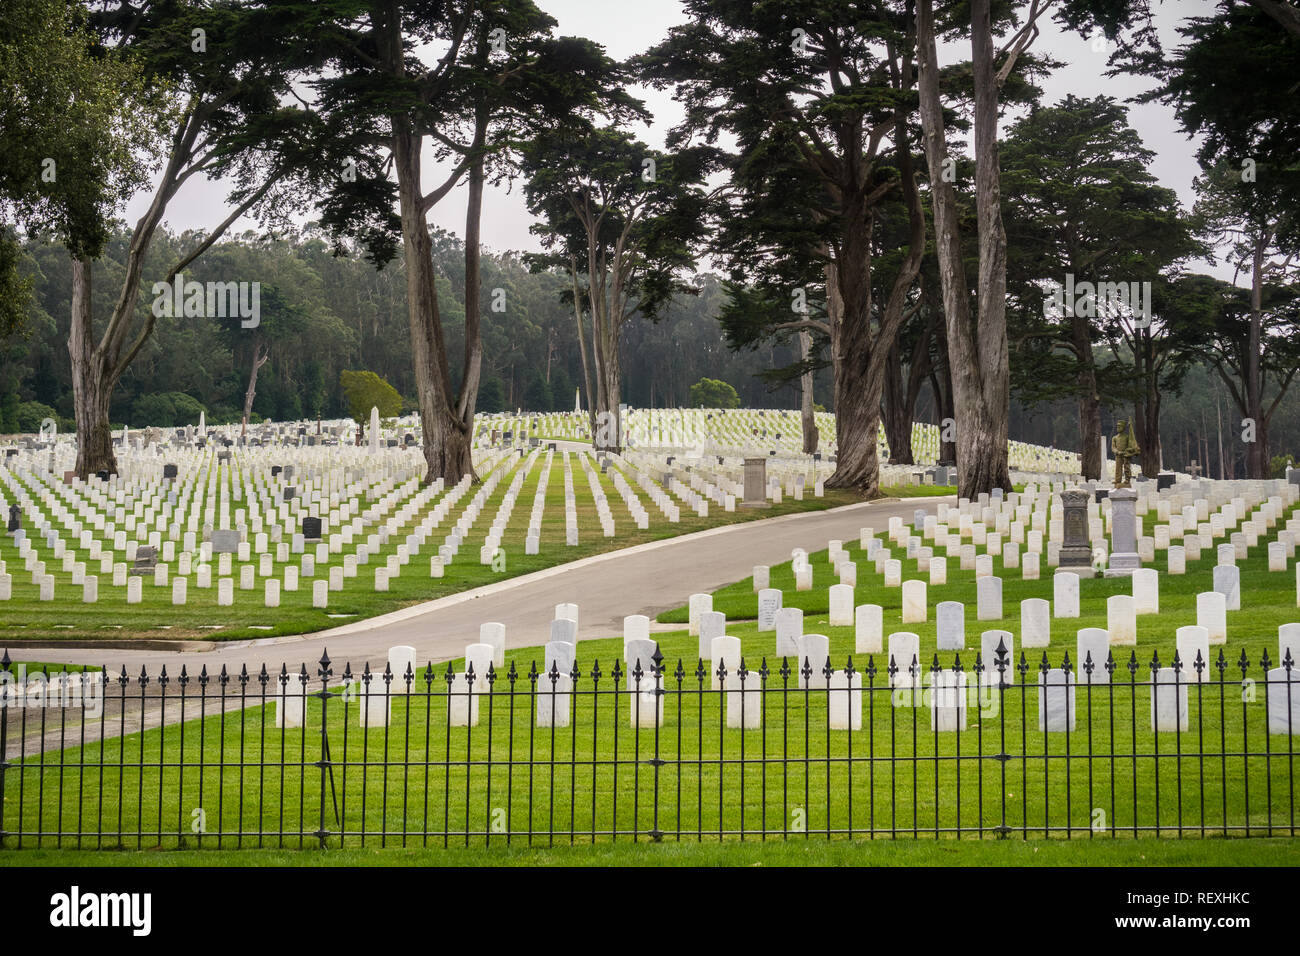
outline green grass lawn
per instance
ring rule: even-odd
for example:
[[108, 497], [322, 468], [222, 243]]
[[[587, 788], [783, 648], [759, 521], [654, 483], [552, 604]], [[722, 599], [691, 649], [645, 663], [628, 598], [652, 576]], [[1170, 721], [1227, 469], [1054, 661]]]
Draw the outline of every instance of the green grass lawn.
[[793, 839], [758, 842], [610, 843], [547, 847], [418, 847], [379, 849], [290, 850], [88, 851], [42, 849], [8, 853], [3, 860], [10, 867], [86, 866], [167, 867], [220, 866], [449, 866], [570, 867], [593, 866], [867, 866], [871, 867], [978, 866], [1103, 866], [1107, 867], [1196, 866], [1255, 867], [1300, 865], [1300, 843], [1282, 838], [1179, 840], [1149, 838], [1137, 840], [1095, 841], [1038, 840], [930, 841], [903, 840], [847, 841]]
[[[829, 635], [832, 661], [867, 673], [861, 730], [830, 730], [826, 691], [801, 691], [774, 655], [774, 634], [756, 631], [752, 581], [719, 589], [713, 606], [725, 612], [764, 700], [762, 724], [743, 731], [724, 727], [722, 699], [697, 661], [697, 639], [680, 630], [656, 635], [665, 659], [663, 726], [632, 730], [628, 711], [639, 698], [614, 692], [621, 637], [585, 641], [578, 647], [579, 690], [570, 727], [541, 727], [533, 719], [538, 696], [550, 692], [538, 648], [511, 650], [473, 729], [449, 725], [446, 670], [417, 674], [413, 695], [393, 693], [388, 727], [361, 727], [356, 697], [309, 698], [305, 727], [279, 731], [258, 679], [186, 688], [185, 722], [80, 747], [75, 710], [58, 746], [9, 764], [3, 781], [3, 846], [37, 851], [97, 847], [156, 852], [114, 854], [113, 860], [178, 857], [203, 863], [205, 849], [275, 849], [329, 847], [300, 861], [361, 860], [376, 847], [407, 849], [374, 861], [455, 861], [454, 855], [422, 857], [413, 848], [457, 843], [500, 863], [535, 860], [525, 847], [546, 844], [545, 863], [571, 860], [549, 846], [585, 841], [591, 862], [738, 862], [762, 836], [781, 845], [772, 862], [869, 862], [899, 846], [906, 862], [1025, 862], [1032, 851], [1062, 864], [1152, 862], [1259, 865], [1294, 861], [1294, 839], [1221, 839], [1222, 835], [1294, 838], [1297, 818], [1295, 737], [1267, 733], [1264, 684], [1244, 682], [1237, 661], [1246, 652], [1249, 678], [1260, 680], [1263, 652], [1276, 656], [1276, 626], [1298, 619], [1293, 573], [1268, 573], [1263, 542], [1241, 564], [1243, 610], [1229, 613], [1226, 671], [1189, 688], [1189, 731], [1154, 734], [1149, 724], [1149, 663], [1172, 661], [1175, 627], [1195, 621], [1195, 593], [1210, 589], [1212, 558], [1189, 563], [1186, 576], [1161, 576], [1161, 614], [1140, 617], [1136, 648], [1118, 648], [1114, 685], [1077, 688], [1077, 729], [1047, 735], [1039, 731], [1035, 688], [1040, 652], [1017, 664], [1013, 685], [972, 702], [965, 732], [931, 731], [928, 710], [891, 696], [883, 657], [855, 654], [853, 629], [826, 626], [829, 563], [825, 551], [813, 553], [816, 589], [797, 593], [789, 564], [771, 568], [772, 583], [805, 612], [805, 631]], [[899, 590], [883, 588], [853, 541], [847, 543], [860, 568], [855, 600], [885, 606], [885, 631], [917, 631], [926, 668], [935, 654], [933, 608], [942, 599], [968, 603], [967, 648], [991, 627], [1019, 633], [1019, 600], [1051, 594], [1051, 576], [1023, 582], [1014, 571], [1004, 574], [1004, 620], [974, 622], [974, 575], [950, 560], [949, 584], [929, 589], [930, 622], [901, 625]], [[1054, 619], [1050, 664], [1058, 668], [1079, 627], [1105, 626], [1105, 597], [1129, 590], [1128, 579], [1084, 579], [1079, 619]], [[9, 714], [8, 739], [33, 733], [23, 711]], [[659, 834], [669, 846], [619, 846]], [[211, 700], [224, 695], [246, 706], [222, 711]], [[669, 622], [686, 620], [684, 607], [660, 616]], [[328, 685], [338, 689], [344, 675], [337, 664]], [[970, 649], [959, 656], [968, 673], [976, 656]], [[174, 683], [166, 706], [181, 707]], [[1196, 838], [1163, 843], [1153, 835]], [[195, 721], [201, 696], [207, 718]], [[323, 685], [310, 670], [312, 693]]]
[[[81, 586], [74, 585], [39, 537], [32, 541], [56, 580], [55, 601], [43, 603], [9, 536], [0, 535], [0, 556], [12, 573], [12, 598], [0, 604], [0, 642], [115, 640], [237, 640], [318, 631], [592, 555], [732, 523], [839, 506], [859, 500], [848, 493], [830, 491], [820, 500], [809, 495], [802, 503], [789, 498], [766, 510], [738, 509], [730, 514], [715, 505], [703, 519], [682, 504], [680, 522], [670, 523], [638, 486], [636, 490], [650, 514], [649, 528], [639, 531], [608, 476], [598, 475], [613, 514], [617, 537], [603, 538], [587, 477], [571, 456], [580, 545], [566, 547], [562, 458], [557, 454], [550, 473], [541, 528], [539, 555], [525, 555], [525, 535], [541, 469], [540, 461], [523, 483], [500, 546], [506, 557], [503, 571], [479, 563], [479, 550], [512, 479], [508, 474], [487, 499], [476, 523], [442, 578], [430, 578], [429, 562], [478, 488], [468, 490], [385, 593], [373, 591], [373, 569], [383, 564], [442, 496], [411, 517], [339, 592], [330, 592], [328, 609], [312, 608], [312, 580], [328, 577], [330, 567], [342, 564], [343, 554], [333, 554], [328, 565], [317, 565], [316, 578], [301, 577], [297, 592], [282, 591], [278, 609], [263, 607], [263, 578], [256, 577], [254, 591], [239, 590], [239, 562], [233, 562], [235, 604], [218, 606], [215, 561], [212, 588], [200, 589], [191, 575], [186, 606], [172, 606], [170, 584], [159, 588], [146, 576], [141, 604], [127, 604], [125, 587], [112, 587], [110, 575], [99, 575], [99, 601], [84, 605]], [[497, 467], [518, 468], [517, 456]], [[282, 577], [282, 564], [274, 572]]]

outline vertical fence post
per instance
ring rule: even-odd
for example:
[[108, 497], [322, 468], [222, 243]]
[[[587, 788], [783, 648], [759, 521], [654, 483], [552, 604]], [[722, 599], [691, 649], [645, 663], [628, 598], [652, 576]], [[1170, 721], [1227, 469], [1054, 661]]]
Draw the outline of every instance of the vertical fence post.
[[995, 758], [1000, 762], [1000, 790], [999, 799], [1001, 811], [1000, 823], [995, 829], [1000, 840], [1006, 838], [1011, 830], [1007, 822], [1006, 791], [1006, 767], [1010, 757], [1006, 750], [1005, 705], [1005, 692], [1006, 688], [1005, 673], [1009, 665], [1009, 654], [1004, 640], [1000, 638], [995, 653], [994, 666], [998, 673], [998, 703], [1000, 728], [999, 751]]
[[6, 835], [4, 814], [5, 782], [6, 770], [8, 766], [7, 751], [8, 717], [10, 698], [9, 680], [12, 676], [10, 671], [12, 662], [6, 649], [0, 657], [0, 674], [8, 675], [0, 685], [0, 849], [4, 848]]
[[327, 650], [323, 649], [322, 657], [319, 662], [318, 675], [321, 685], [320, 689], [315, 696], [319, 697], [321, 701], [320, 730], [321, 752], [315, 764], [319, 771], [319, 782], [318, 827], [314, 835], [319, 839], [320, 848], [324, 850], [329, 831], [325, 826], [326, 772], [332, 777], [332, 764], [330, 760], [327, 728], [328, 700], [331, 695], [327, 684], [332, 672]]
[[663, 833], [659, 826], [659, 795], [660, 769], [664, 762], [661, 755], [660, 738], [660, 722], [659, 717], [663, 690], [663, 657], [657, 642], [651, 660], [651, 671], [655, 682], [652, 718], [654, 722], [654, 750], [652, 762], [653, 770], [653, 791], [652, 796], [653, 808], [652, 827], [648, 834], [654, 842], [662, 842]]

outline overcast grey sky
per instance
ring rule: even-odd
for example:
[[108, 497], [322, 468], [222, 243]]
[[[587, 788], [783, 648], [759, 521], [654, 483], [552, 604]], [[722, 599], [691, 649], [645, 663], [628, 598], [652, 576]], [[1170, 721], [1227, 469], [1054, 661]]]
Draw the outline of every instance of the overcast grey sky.
[[[560, 35], [585, 35], [604, 45], [610, 55], [621, 60], [649, 47], [685, 18], [678, 0], [537, 0], [539, 6], [556, 18]], [[1105, 78], [1107, 53], [1092, 39], [1062, 32], [1049, 20], [1032, 49], [1066, 64], [1043, 81], [1045, 103], [1054, 104], [1070, 92], [1078, 96], [1110, 95], [1122, 100], [1142, 90], [1130, 78]], [[1171, 111], [1158, 104], [1131, 107], [1130, 122], [1156, 155], [1150, 169], [1163, 185], [1175, 190], [1186, 208], [1193, 202], [1192, 181], [1198, 171], [1193, 144], [1180, 132]], [[539, 246], [528, 230], [532, 220], [525, 208], [520, 188], [488, 190], [483, 203], [482, 242], [493, 250], [535, 250]], [[210, 228], [224, 217], [225, 188], [219, 183], [191, 181], [172, 203], [166, 220], [172, 229]], [[1186, 17], [1213, 14], [1213, 0], [1164, 0], [1155, 10], [1162, 41], [1170, 48], [1178, 43], [1176, 28]], [[637, 132], [643, 139], [660, 148], [667, 130], [680, 120], [681, 110], [668, 94], [639, 90], [655, 118], [653, 125]], [[430, 221], [458, 235], [463, 235], [466, 190], [461, 186], [436, 206]], [[969, 57], [969, 42], [940, 48], [940, 60], [945, 63]], [[126, 209], [128, 221], [134, 221], [147, 208], [148, 196], [137, 196]], [[1230, 279], [1231, 270], [1222, 265], [1209, 271]], [[241, 222], [236, 229], [253, 227], [253, 222]], [[435, 182], [431, 166], [428, 182]]]

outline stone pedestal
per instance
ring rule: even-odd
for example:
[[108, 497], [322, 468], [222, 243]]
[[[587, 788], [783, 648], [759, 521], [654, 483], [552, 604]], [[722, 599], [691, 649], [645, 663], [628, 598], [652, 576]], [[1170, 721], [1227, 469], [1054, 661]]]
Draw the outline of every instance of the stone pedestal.
[[1132, 572], [1140, 568], [1141, 564], [1137, 551], [1136, 518], [1136, 492], [1129, 488], [1120, 488], [1111, 492], [1109, 496], [1112, 503], [1112, 518], [1111, 551], [1106, 572], [1106, 577], [1131, 576]]
[[1064, 538], [1060, 549], [1057, 570], [1074, 572], [1081, 577], [1093, 577], [1091, 542], [1088, 535], [1088, 504], [1089, 496], [1086, 491], [1076, 489], [1062, 493]]
[[744, 500], [740, 503], [743, 508], [766, 508], [770, 506], [766, 498], [766, 458], [756, 457], [744, 459]]

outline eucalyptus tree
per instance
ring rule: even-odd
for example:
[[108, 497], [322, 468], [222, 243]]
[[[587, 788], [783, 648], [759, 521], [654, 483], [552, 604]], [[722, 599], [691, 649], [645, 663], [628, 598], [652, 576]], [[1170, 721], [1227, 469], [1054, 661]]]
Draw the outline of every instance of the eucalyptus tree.
[[[685, 278], [694, 265], [710, 199], [702, 187], [715, 161], [715, 151], [707, 148], [681, 149], [666, 153], [654, 150], [619, 129], [571, 123], [538, 135], [526, 148], [523, 168], [528, 177], [525, 188], [529, 208], [541, 221], [533, 227], [546, 253], [533, 259], [539, 267], [558, 266], [568, 271], [576, 320], [595, 448], [616, 451], [622, 446], [620, 342], [626, 325], [637, 315], [653, 320], [675, 295], [693, 290]], [[584, 326], [584, 313], [591, 319], [589, 343]]]
[[[1163, 274], [1204, 249], [1193, 237], [1191, 221], [1180, 210], [1175, 192], [1159, 185], [1149, 169], [1154, 156], [1128, 122], [1126, 108], [1107, 96], [1085, 99], [1069, 95], [1055, 106], [1039, 108], [1011, 126], [1001, 148], [1004, 216], [1011, 225], [1007, 272], [1010, 325], [1018, 346], [1016, 381], [1020, 394], [1038, 399], [1072, 398], [1077, 404], [1082, 477], [1101, 479], [1102, 406], [1126, 398], [1134, 369], [1126, 349], [1104, 350], [1105, 344], [1126, 339], [1136, 346], [1154, 320], [1150, 290]], [[1144, 457], [1146, 467], [1159, 460], [1159, 432], [1150, 433], [1151, 419], [1136, 419], [1138, 445], [1155, 453]]]
[[[910, 8], [905, 3], [832, 0], [811, 5], [795, 0], [754, 4], [740, 0], [688, 0], [683, 5], [690, 20], [640, 59], [649, 82], [673, 88], [687, 115], [670, 140], [671, 149], [695, 141], [735, 144], [729, 160], [729, 177], [713, 249], [726, 264], [735, 304], [723, 321], [734, 346], [752, 345], [806, 330], [818, 339], [790, 372], [800, 376], [809, 371], [822, 344], [828, 346], [833, 373], [838, 447], [836, 471], [827, 484], [873, 496], [880, 486], [877, 441], [887, 354], [916, 295], [914, 284], [924, 251], [925, 231], [908, 123], [915, 101]], [[894, 195], [902, 200], [908, 220], [907, 249], [885, 301], [877, 305], [872, 296], [873, 239], [877, 207]]]
[[[156, 164], [148, 206], [132, 228], [128, 252], [114, 304], [101, 330], [96, 329], [92, 303], [94, 249], [84, 245], [84, 234], [68, 233], [73, 262], [73, 291], [68, 349], [72, 365], [78, 452], [76, 470], [80, 476], [117, 467], [110, 436], [109, 409], [114, 387], [151, 337], [160, 311], [141, 302], [144, 265], [154, 238], [180, 188], [195, 177], [232, 182], [223, 218], [174, 259], [154, 287], [170, 284], [240, 218], [254, 213], [266, 220], [282, 217], [302, 203], [309, 169], [319, 162], [333, 140], [310, 109], [294, 101], [294, 82], [302, 77], [301, 62], [293, 53], [297, 36], [295, 10], [250, 2], [210, 3], [181, 0], [166, 4], [113, 2], [93, 3], [89, 23], [98, 39], [97, 47], [128, 60], [140, 71], [146, 95], [165, 99], [167, 106], [153, 128], [158, 146], [152, 157]], [[134, 196], [133, 188], [97, 197], [106, 212], [117, 208]]]
[[[1200, 138], [1196, 153], [1203, 172], [1198, 181], [1198, 207], [1209, 238], [1224, 249], [1224, 256], [1246, 282], [1249, 305], [1239, 320], [1244, 331], [1227, 335], [1225, 342], [1241, 339], [1241, 348], [1216, 349], [1214, 359], [1240, 408], [1248, 474], [1261, 479], [1270, 475], [1268, 427], [1278, 400], [1292, 379], [1293, 370], [1285, 369], [1291, 342], [1297, 337], [1292, 293], [1300, 275], [1300, 172], [1295, 159], [1300, 147], [1300, 104], [1295, 85], [1300, 69], [1300, 35], [1277, 28], [1276, 11], [1257, 7], [1287, 7], [1286, 3], [1254, 6], [1223, 3], [1213, 17], [1194, 18], [1179, 30], [1184, 42], [1169, 56], [1139, 59], [1137, 69], [1159, 78], [1161, 86], [1141, 98], [1170, 104], [1186, 134]], [[1271, 371], [1279, 392], [1271, 403], [1265, 394]]]
[[19, 278], [17, 229], [59, 235], [75, 254], [99, 255], [109, 237], [111, 213], [106, 198], [139, 186], [147, 172], [140, 149], [149, 147], [160, 102], [146, 91], [138, 67], [112, 51], [95, 51], [82, 6], [69, 0], [11, 0], [0, 23], [0, 332], [11, 333], [23, 325], [31, 291], [30, 282]]
[[[582, 39], [553, 37], [554, 20], [528, 0], [329, 0], [307, 6], [305, 29], [329, 70], [315, 85], [325, 114], [346, 127], [358, 153], [350, 176], [335, 181], [323, 202], [323, 221], [334, 231], [363, 240], [378, 265], [401, 253], [404, 262], [411, 351], [428, 481], [441, 477], [451, 482], [473, 473], [470, 446], [482, 364], [479, 224], [484, 186], [494, 177], [510, 176], [519, 145], [537, 130], [572, 116], [619, 109], [603, 92], [616, 87], [617, 67], [597, 44]], [[454, 383], [427, 217], [462, 181], [468, 185], [465, 237], [465, 332], [459, 386]], [[439, 164], [436, 186], [425, 182], [426, 158]]]
[[[1035, 61], [1029, 50], [1040, 34], [1043, 17], [1050, 15], [1069, 30], [1100, 30], [1108, 38], [1116, 38], [1124, 27], [1134, 36], [1133, 43], [1144, 42], [1151, 36], [1145, 0], [1033, 0], [996, 5], [992, 0], [916, 1], [919, 106], [931, 189], [935, 246], [942, 289], [950, 368], [953, 382], [959, 492], [965, 497], [1010, 485], [1007, 465], [1010, 383], [1007, 319], [1007, 237], [1002, 216], [1002, 190], [998, 130], [1000, 107], [1028, 73], [1052, 64]], [[970, 38], [969, 79], [975, 161], [975, 213], [978, 250], [974, 303], [969, 293], [962, 245], [959, 202], [953, 182], [937, 49], [937, 37], [950, 34]]]

